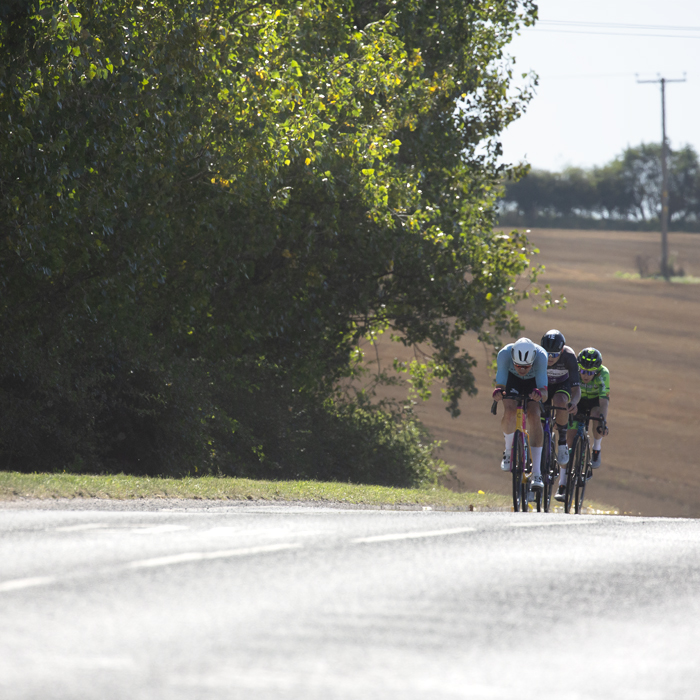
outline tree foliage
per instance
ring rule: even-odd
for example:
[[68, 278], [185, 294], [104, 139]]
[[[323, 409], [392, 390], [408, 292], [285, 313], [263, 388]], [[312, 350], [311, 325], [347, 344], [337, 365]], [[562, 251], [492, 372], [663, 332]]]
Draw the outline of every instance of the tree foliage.
[[[587, 219], [604, 225], [627, 224], [631, 227], [658, 226], [661, 208], [662, 173], [660, 144], [643, 144], [627, 149], [618, 157], [606, 165], [590, 169], [568, 168], [560, 173], [533, 170], [520, 180], [507, 183], [504, 198], [504, 210], [517, 213], [530, 225], [548, 220], [555, 224], [564, 220], [580, 225]], [[697, 153], [690, 145], [676, 150], [670, 150], [668, 160], [669, 186], [669, 212], [671, 225], [681, 229], [697, 230], [700, 225], [700, 166]]]
[[[2, 348], [0, 449], [4, 466], [30, 468], [46, 464], [178, 473], [191, 469], [232, 473], [316, 474], [304, 453], [315, 450], [315, 461], [337, 462], [336, 477], [399, 482], [423, 477], [429, 457], [414, 420], [400, 411], [396, 420], [361, 400], [348, 407], [338, 397], [339, 381], [356, 376], [361, 363], [360, 340], [387, 330], [405, 344], [428, 343], [433, 355], [419, 370], [442, 379], [453, 414], [463, 392], [473, 393], [472, 358], [458, 347], [462, 335], [476, 331], [485, 342], [517, 329], [515, 279], [530, 273], [526, 238], [493, 232], [498, 186], [506, 171], [497, 164], [500, 131], [523, 111], [530, 93], [509, 94], [512, 64], [504, 52], [514, 30], [533, 21], [537, 10], [530, 0], [350, 1], [123, 0], [18, 0], [3, 14], [0, 32], [0, 158]], [[398, 462], [409, 463], [403, 477], [383, 475], [376, 445], [401, 442], [402, 429], [415, 435]], [[347, 454], [350, 445], [373, 466], [374, 475], [353, 473]], [[314, 424], [346, 436], [334, 448], [314, 432]]]

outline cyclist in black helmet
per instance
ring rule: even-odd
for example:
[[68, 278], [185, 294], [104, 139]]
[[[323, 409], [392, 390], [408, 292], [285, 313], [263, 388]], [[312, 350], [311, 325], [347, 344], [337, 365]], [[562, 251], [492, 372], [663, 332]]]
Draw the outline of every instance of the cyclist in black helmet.
[[[590, 416], [607, 418], [610, 392], [610, 379], [609, 370], [603, 365], [601, 353], [595, 348], [589, 347], [581, 351], [577, 357], [581, 381], [581, 400], [579, 404], [579, 412], [584, 411], [590, 412]], [[607, 426], [604, 430], [597, 426], [595, 430], [592, 448], [592, 468], [598, 468], [601, 464], [601, 456], [602, 438], [608, 434]], [[576, 431], [570, 431], [572, 441]]]
[[568, 462], [567, 431], [569, 414], [575, 413], [581, 396], [580, 381], [576, 354], [572, 348], [567, 346], [564, 335], [556, 329], [552, 329], [543, 335], [540, 343], [542, 347], [548, 354], [548, 363], [547, 370], [549, 395], [545, 404], [551, 404], [558, 409], [555, 415], [556, 425], [559, 432], [557, 459], [560, 466], [565, 466]]
[[[607, 417], [609, 397], [609, 370], [603, 366], [601, 353], [597, 349], [590, 347], [581, 351], [576, 358], [581, 382], [580, 388], [581, 394], [576, 413], [588, 413], [594, 417]], [[602, 438], [608, 434], [608, 428], [597, 425], [590, 433], [593, 440], [592, 461], [592, 468], [598, 468], [601, 464], [601, 446]], [[558, 490], [554, 497], [558, 501], [564, 501], [567, 475], [563, 468], [560, 473], [560, 481]], [[568, 446], [572, 447], [576, 434], [577, 424], [573, 422], [568, 431]]]

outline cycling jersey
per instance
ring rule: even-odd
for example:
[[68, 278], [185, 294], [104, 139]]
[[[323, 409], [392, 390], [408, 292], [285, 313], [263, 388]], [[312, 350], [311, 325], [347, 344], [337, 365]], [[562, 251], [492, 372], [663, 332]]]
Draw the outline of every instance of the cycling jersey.
[[558, 389], [555, 385], [567, 383], [568, 388], [580, 385], [580, 378], [576, 354], [571, 347], [565, 345], [557, 361], [552, 365], [547, 367], [548, 384], [552, 393]]
[[601, 366], [600, 370], [596, 373], [591, 381], [587, 383], [581, 382], [580, 386], [582, 399], [604, 398], [609, 399], [610, 389], [609, 371], [605, 366]]
[[512, 343], [503, 347], [499, 352], [497, 358], [497, 365], [496, 384], [506, 386], [509, 374], [524, 379], [534, 378], [536, 382], [536, 387], [541, 390], [547, 388], [547, 362], [548, 356], [542, 347], [536, 346], [536, 356], [532, 366], [528, 372], [521, 377], [517, 372], [513, 363], [511, 350], [513, 345]]

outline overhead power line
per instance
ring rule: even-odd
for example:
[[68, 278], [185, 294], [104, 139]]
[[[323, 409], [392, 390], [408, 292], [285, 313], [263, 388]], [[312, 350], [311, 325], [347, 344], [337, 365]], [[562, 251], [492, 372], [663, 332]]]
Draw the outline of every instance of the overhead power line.
[[563, 20], [539, 20], [531, 29], [543, 33], [559, 33], [564, 34], [571, 33], [604, 36], [648, 37], [682, 39], [700, 39], [700, 27], [668, 25], [573, 21]]
[[684, 25], [679, 26], [669, 25], [636, 24], [624, 23], [594, 22], [559, 20], [538, 20], [537, 25], [586, 26], [584, 27], [600, 28], [623, 29], [635, 29], [661, 31], [700, 31], [700, 26], [695, 27]]
[[609, 32], [578, 30], [556, 29], [539, 29], [536, 27], [532, 28], [539, 33], [577, 34], [605, 36], [643, 37], [669, 38], [674, 39], [700, 39], [700, 32], [696, 35], [668, 34], [653, 34], [625, 32]]
[[614, 78], [628, 78], [632, 76], [636, 76], [637, 74], [627, 72], [629, 73], [609, 73], [587, 74], [552, 75], [538, 75], [540, 80], [554, 80], [587, 79]]

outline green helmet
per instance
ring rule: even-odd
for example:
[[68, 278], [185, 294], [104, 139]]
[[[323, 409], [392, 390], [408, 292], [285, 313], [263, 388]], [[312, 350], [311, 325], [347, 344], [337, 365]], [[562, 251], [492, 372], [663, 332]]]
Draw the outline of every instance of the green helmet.
[[577, 357], [578, 364], [580, 368], [588, 371], [601, 369], [602, 365], [602, 355], [598, 350], [592, 347], [589, 347], [581, 350]]

